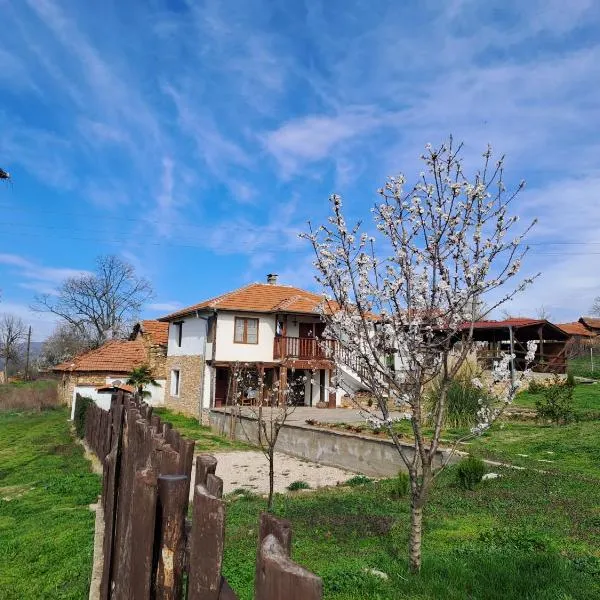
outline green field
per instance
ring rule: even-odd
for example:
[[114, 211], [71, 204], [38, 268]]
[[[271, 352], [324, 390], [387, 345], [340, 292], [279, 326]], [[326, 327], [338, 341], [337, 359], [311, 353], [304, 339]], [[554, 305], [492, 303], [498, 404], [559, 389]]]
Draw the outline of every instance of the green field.
[[[495, 600], [517, 599], [540, 600], [592, 599], [600, 597], [600, 507], [597, 499], [600, 480], [500, 468], [501, 478], [484, 482], [473, 492], [464, 491], [456, 486], [454, 468], [450, 468], [438, 480], [425, 515], [423, 567], [420, 576], [409, 575], [407, 568], [408, 502], [391, 498], [391, 483], [386, 481], [353, 488], [343, 488], [276, 498], [276, 513], [291, 520], [293, 528], [293, 559], [323, 577], [326, 599]], [[243, 600], [251, 600], [258, 515], [266, 500], [258, 498], [241, 498], [229, 501], [228, 508], [224, 575]], [[384, 580], [364, 571], [370, 569], [382, 570], [390, 579]]]
[[209, 427], [203, 426], [199, 423], [198, 419], [182, 415], [165, 408], [153, 408], [153, 414], [159, 415], [163, 421], [170, 422], [179, 433], [185, 437], [196, 441], [195, 452], [205, 452], [235, 450], [241, 450], [248, 449], [249, 445], [213, 433]]
[[90, 471], [89, 462], [84, 458], [81, 446], [75, 444], [70, 431], [67, 409], [53, 409], [38, 413], [0, 413], [0, 596], [3, 600], [80, 599], [86, 598], [90, 579], [95, 513], [90, 511], [88, 505], [95, 502], [100, 491], [100, 479]]
[[[584, 377], [594, 379], [600, 379], [600, 356], [594, 355], [592, 359], [588, 356], [583, 356], [571, 359], [568, 362], [568, 371], [579, 377]], [[592, 361], [593, 359], [593, 369], [592, 366]]]

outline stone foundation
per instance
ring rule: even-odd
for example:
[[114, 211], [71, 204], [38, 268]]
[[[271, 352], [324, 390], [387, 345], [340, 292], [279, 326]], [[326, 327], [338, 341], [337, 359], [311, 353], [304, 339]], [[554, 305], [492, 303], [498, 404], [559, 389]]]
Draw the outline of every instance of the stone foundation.
[[[166, 361], [167, 377], [167, 381], [165, 393], [165, 403], [166, 407], [181, 413], [199, 418], [202, 396], [204, 367], [205, 363], [203, 356], [194, 355], [192, 356], [169, 356]], [[180, 371], [180, 386], [179, 395], [175, 396], [171, 394], [172, 388], [172, 371], [177, 369]]]

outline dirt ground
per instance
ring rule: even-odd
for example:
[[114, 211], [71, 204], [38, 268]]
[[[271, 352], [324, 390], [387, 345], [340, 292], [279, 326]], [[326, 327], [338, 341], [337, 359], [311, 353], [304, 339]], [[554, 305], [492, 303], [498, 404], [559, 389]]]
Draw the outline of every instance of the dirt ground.
[[[238, 488], [244, 488], [258, 494], [268, 493], [268, 461], [262, 453], [257, 451], [235, 451], [231, 452], [213, 453], [218, 461], [216, 474], [223, 479], [224, 484], [223, 493], [227, 494]], [[355, 473], [338, 468], [325, 466], [295, 458], [281, 453], [276, 453], [275, 460], [275, 492], [285, 492], [288, 485], [295, 481], [305, 481], [313, 488], [332, 486], [350, 479]]]

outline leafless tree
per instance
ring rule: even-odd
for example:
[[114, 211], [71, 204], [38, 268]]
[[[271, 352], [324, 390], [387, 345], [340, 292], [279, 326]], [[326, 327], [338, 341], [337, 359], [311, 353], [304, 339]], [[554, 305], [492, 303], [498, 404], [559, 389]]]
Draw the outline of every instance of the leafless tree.
[[593, 315], [600, 316], [600, 296], [599, 296], [594, 299], [594, 300], [593, 304], [591, 308], [591, 312]]
[[[367, 419], [375, 428], [383, 428], [392, 440], [409, 475], [411, 488], [411, 520], [409, 542], [409, 564], [412, 572], [421, 570], [422, 517], [432, 485], [450, 458], [459, 439], [440, 462], [440, 446], [448, 390], [474, 346], [473, 321], [486, 315], [473, 310], [474, 304], [486, 302], [487, 313], [498, 308], [534, 279], [530, 277], [510, 286], [528, 249], [522, 243], [532, 223], [516, 231], [518, 218], [508, 212], [524, 183], [509, 193], [503, 182], [503, 157], [495, 162], [490, 148], [484, 153], [482, 166], [471, 178], [464, 174], [459, 147], [451, 141], [437, 148], [429, 146], [422, 157], [425, 167], [413, 185], [408, 185], [403, 175], [391, 178], [379, 192], [380, 200], [373, 208], [374, 228], [347, 223], [339, 195], [331, 196], [332, 213], [327, 223], [305, 234], [315, 251], [317, 276], [327, 298], [322, 308], [327, 327], [324, 334], [337, 340], [337, 360], [359, 375], [377, 402]], [[509, 368], [510, 358], [507, 354], [495, 365], [494, 380], [504, 382], [502, 394], [495, 386], [489, 386], [494, 399], [482, 406], [469, 437], [481, 434], [495, 421], [517, 393], [518, 382]], [[413, 443], [402, 442], [395, 421], [407, 419], [411, 424]], [[426, 403], [427, 391], [435, 380], [437, 390], [433, 408]], [[424, 433], [429, 411], [436, 416], [431, 434]], [[533, 344], [525, 358], [529, 362], [536, 353]], [[473, 379], [473, 385], [484, 386], [488, 383]]]
[[145, 302], [153, 296], [152, 287], [148, 280], [137, 276], [134, 267], [129, 263], [115, 255], [97, 257], [95, 272], [67, 278], [58, 288], [56, 295], [44, 294], [36, 297], [33, 309], [42, 312], [48, 312], [58, 316], [79, 332], [81, 336], [91, 335], [91, 341], [94, 346], [100, 345], [108, 339], [124, 337], [136, 320]]
[[552, 317], [550, 312], [547, 306], [542, 304], [536, 309], [535, 314], [536, 318], [545, 320], [550, 321]]
[[0, 317], [0, 356], [4, 361], [4, 381], [8, 382], [8, 371], [9, 363], [16, 361], [19, 357], [22, 350], [22, 346], [27, 332], [27, 328], [22, 319], [11, 314], [2, 314]]
[[[278, 379], [267, 384], [264, 368], [259, 364], [243, 365], [243, 368], [237, 370], [237, 379], [234, 385], [237, 409], [237, 414], [241, 417], [244, 410], [257, 422], [257, 442], [269, 464], [269, 490], [267, 504], [267, 510], [271, 512], [273, 508], [275, 469], [275, 449], [280, 431], [299, 403], [303, 400], [304, 392], [303, 387], [291, 386], [289, 381], [282, 382]], [[242, 419], [240, 423], [244, 427]]]
[[80, 353], [92, 348], [94, 344], [92, 335], [82, 327], [75, 327], [67, 322], [58, 323], [54, 330], [43, 343], [39, 363], [41, 367], [52, 367], [60, 363], [68, 360]]

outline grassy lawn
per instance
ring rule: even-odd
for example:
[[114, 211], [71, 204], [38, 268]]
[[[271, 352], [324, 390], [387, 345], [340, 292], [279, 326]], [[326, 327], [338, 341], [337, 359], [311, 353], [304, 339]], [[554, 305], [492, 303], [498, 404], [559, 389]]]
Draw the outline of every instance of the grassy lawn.
[[190, 439], [196, 440], [196, 444], [195, 448], [196, 452], [211, 452], [241, 450], [246, 450], [251, 449], [250, 445], [234, 440], [213, 433], [209, 427], [202, 426], [196, 418], [185, 416], [165, 408], [153, 408], [153, 414], [159, 415], [163, 421], [170, 422], [175, 429], [183, 436]]
[[[600, 384], [580, 384], [575, 386], [573, 397], [573, 406], [575, 414], [581, 418], [591, 417], [600, 418]], [[533, 394], [525, 391], [517, 395], [514, 404], [520, 406], [535, 410], [535, 402], [541, 396], [538, 394]]]
[[[591, 599], [600, 597], [600, 553], [597, 542], [600, 536], [600, 507], [598, 503], [598, 482], [562, 474], [554, 476], [500, 468], [501, 478], [484, 482], [472, 493], [456, 487], [454, 468], [450, 468], [438, 480], [425, 516], [423, 569], [419, 576], [410, 576], [406, 567], [409, 516], [407, 499], [393, 500], [390, 493], [392, 482], [384, 481], [354, 488], [343, 488], [298, 495], [276, 496], [276, 513], [291, 520], [293, 527], [293, 559], [324, 577], [325, 599], [336, 600], [362, 599], [461, 600], [496, 600], [515, 599], [544, 600]], [[230, 499], [227, 509], [225, 575], [242, 600], [252, 598], [258, 514], [264, 507], [265, 499], [251, 498]], [[364, 571], [375, 568], [390, 576], [385, 581]]]
[[80, 600], [87, 597], [91, 569], [95, 515], [87, 507], [95, 501], [100, 490], [100, 478], [92, 473], [80, 446], [74, 443], [67, 420], [68, 410], [60, 408], [33, 413], [21, 412], [0, 412], [0, 598], [7, 600], [71, 599]]
[[570, 359], [568, 363], [568, 371], [572, 373], [576, 376], [594, 379], [600, 379], [600, 357], [595, 354], [593, 358], [594, 362], [594, 368], [592, 371], [592, 366], [589, 355]]

